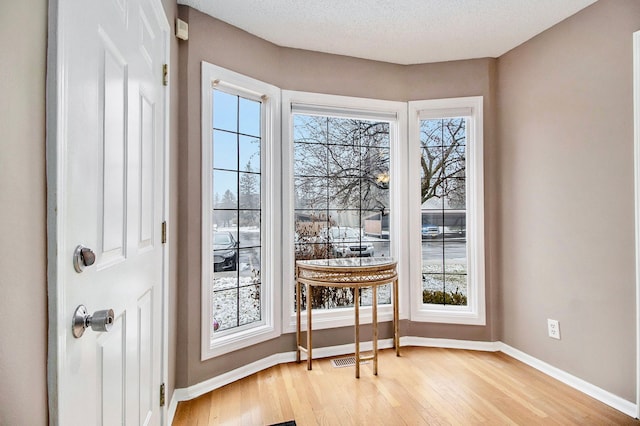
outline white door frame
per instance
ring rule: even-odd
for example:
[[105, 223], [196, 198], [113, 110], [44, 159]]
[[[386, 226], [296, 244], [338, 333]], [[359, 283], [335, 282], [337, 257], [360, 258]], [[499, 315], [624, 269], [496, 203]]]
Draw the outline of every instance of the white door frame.
[[[47, 283], [48, 305], [48, 338], [47, 375], [49, 422], [53, 425], [58, 425], [58, 398], [59, 390], [57, 373], [59, 360], [58, 354], [65, 342], [57, 339], [58, 316], [64, 289], [58, 278], [62, 263], [70, 261], [59, 256], [62, 245], [62, 218], [65, 212], [61, 210], [64, 175], [63, 151], [66, 146], [63, 127], [65, 110], [62, 97], [65, 81], [65, 71], [59, 45], [58, 11], [61, 0], [48, 0], [48, 35], [46, 91], [46, 169], [47, 191]], [[168, 334], [169, 256], [169, 244], [163, 244], [162, 269], [162, 305], [161, 312], [162, 320], [161, 365], [162, 383], [168, 383]], [[170, 154], [170, 85], [168, 81], [163, 94], [164, 101], [163, 152], [163, 192], [162, 215], [163, 221], [169, 223]], [[164, 62], [168, 64], [170, 60], [170, 44], [171, 28], [162, 4], [161, 0], [154, 0], [154, 5], [164, 32]], [[162, 423], [166, 425], [168, 404], [166, 403], [160, 410]]]
[[640, 31], [633, 33], [633, 88], [634, 110], [633, 114], [634, 128], [634, 169], [635, 217], [635, 251], [636, 273], [636, 329], [637, 333], [636, 342], [636, 372], [637, 376], [636, 393], [636, 408], [637, 412], [636, 417], [640, 419]]

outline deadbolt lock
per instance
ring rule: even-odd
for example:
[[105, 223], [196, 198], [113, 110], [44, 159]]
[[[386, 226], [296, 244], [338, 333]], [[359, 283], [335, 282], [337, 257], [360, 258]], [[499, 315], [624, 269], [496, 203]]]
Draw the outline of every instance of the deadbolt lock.
[[96, 259], [95, 253], [89, 248], [85, 247], [82, 245], [78, 245], [75, 250], [73, 257], [74, 269], [79, 273], [83, 272], [85, 268], [94, 264]]

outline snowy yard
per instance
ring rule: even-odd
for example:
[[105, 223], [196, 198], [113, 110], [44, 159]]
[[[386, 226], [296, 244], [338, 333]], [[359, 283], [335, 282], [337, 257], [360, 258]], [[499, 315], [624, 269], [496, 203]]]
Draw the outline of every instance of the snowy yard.
[[434, 265], [423, 265], [422, 274], [422, 278], [423, 290], [439, 291], [443, 291], [450, 293], [460, 293], [467, 296], [467, 275], [466, 264], [452, 264], [447, 264], [443, 275], [442, 266], [438, 264]]

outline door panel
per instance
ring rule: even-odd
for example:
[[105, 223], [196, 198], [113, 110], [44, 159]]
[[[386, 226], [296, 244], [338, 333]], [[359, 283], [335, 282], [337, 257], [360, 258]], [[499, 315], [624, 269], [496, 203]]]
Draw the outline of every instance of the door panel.
[[109, 425], [124, 424], [125, 416], [124, 404], [125, 388], [125, 352], [126, 343], [123, 331], [126, 327], [125, 315], [120, 315], [116, 320], [111, 331], [100, 336], [97, 340], [97, 344], [99, 384], [97, 395], [101, 395], [101, 402], [98, 406], [99, 410], [98, 416], [102, 425]]
[[101, 159], [102, 167], [102, 199], [103, 203], [102, 214], [102, 263], [109, 263], [125, 257], [126, 230], [125, 226], [126, 208], [126, 192], [127, 178], [126, 174], [127, 152], [126, 130], [127, 118], [127, 64], [121, 53], [103, 30], [99, 30], [104, 46], [104, 53], [100, 73], [102, 77], [99, 88], [101, 95], [102, 101], [99, 105], [103, 132], [103, 154]]
[[153, 372], [152, 368], [153, 362], [153, 352], [152, 348], [153, 340], [153, 334], [152, 330], [153, 326], [153, 295], [151, 290], [142, 297], [138, 303], [138, 331], [139, 361], [138, 368], [140, 385], [138, 390], [139, 396], [139, 405], [140, 409], [139, 424], [146, 424], [153, 412]]
[[155, 112], [155, 105], [141, 93], [140, 99], [141, 111], [140, 153], [141, 152], [139, 189], [140, 197], [140, 227], [139, 248], [151, 247], [153, 243], [153, 219], [155, 215], [154, 209], [153, 178], [155, 174], [155, 165], [153, 161], [155, 148], [154, 120]]

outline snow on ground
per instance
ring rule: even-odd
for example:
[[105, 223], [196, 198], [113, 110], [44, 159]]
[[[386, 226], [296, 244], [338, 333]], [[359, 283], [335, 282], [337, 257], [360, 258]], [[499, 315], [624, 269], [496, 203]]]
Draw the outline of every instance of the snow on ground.
[[[214, 314], [214, 318], [219, 324], [219, 331], [255, 322], [260, 320], [260, 282], [259, 277], [253, 277], [251, 273], [247, 271], [251, 268], [245, 263], [239, 263], [241, 277], [238, 289], [235, 271], [219, 273], [214, 273], [212, 300], [212, 306]], [[453, 293], [457, 292], [467, 296], [467, 287], [466, 264], [447, 264], [446, 269], [446, 282], [442, 280], [442, 271], [440, 265], [423, 265], [423, 289], [435, 291], [444, 291]], [[392, 285], [388, 284], [378, 288], [378, 304], [391, 304], [391, 295]], [[372, 298], [372, 291], [369, 287], [361, 291], [361, 306], [371, 306]]]
[[442, 266], [438, 264], [430, 265], [424, 265], [422, 271], [422, 278], [423, 290], [442, 291], [453, 293], [457, 292], [467, 296], [467, 277], [466, 264], [455, 264], [451, 263], [446, 265], [444, 273], [445, 280], [443, 282], [443, 275]]
[[[235, 271], [220, 273], [215, 273], [212, 287], [212, 301], [213, 315], [219, 326], [219, 331], [254, 322], [260, 320], [260, 279], [249, 276], [241, 276], [238, 289]], [[391, 284], [378, 287], [378, 304], [391, 304]], [[369, 287], [361, 291], [361, 306], [371, 306], [372, 300], [372, 291]], [[240, 263], [239, 267], [241, 272], [249, 269], [248, 264]], [[240, 319], [238, 323], [238, 314]]]

